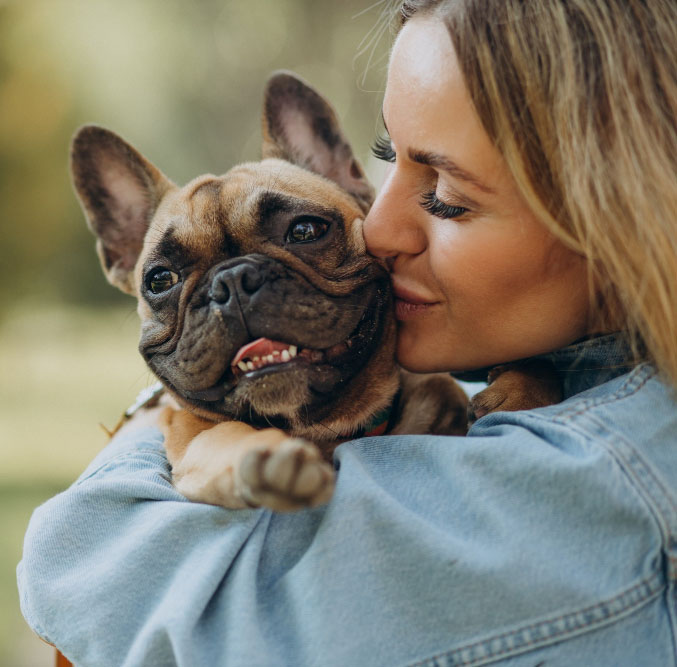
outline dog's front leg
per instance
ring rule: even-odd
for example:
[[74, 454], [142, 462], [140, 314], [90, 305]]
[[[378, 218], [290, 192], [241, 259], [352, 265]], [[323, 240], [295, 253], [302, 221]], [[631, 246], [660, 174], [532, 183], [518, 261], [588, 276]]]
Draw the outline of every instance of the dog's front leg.
[[281, 430], [270, 428], [258, 430], [241, 422], [231, 421], [214, 424], [201, 419], [185, 411], [166, 408], [160, 416], [161, 428], [165, 435], [165, 446], [172, 469], [174, 487], [183, 495], [193, 501], [223, 506], [230, 509], [253, 507], [265, 507], [277, 511], [288, 511], [319, 505], [328, 501], [333, 491], [334, 475], [332, 467], [324, 461], [318, 448], [307, 441], [290, 437]]

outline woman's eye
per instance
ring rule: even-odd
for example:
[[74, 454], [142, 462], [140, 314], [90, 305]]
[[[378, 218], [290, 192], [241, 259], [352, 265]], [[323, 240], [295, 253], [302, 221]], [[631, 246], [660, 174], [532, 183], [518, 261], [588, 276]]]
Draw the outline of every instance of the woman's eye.
[[154, 294], [158, 294], [166, 291], [178, 283], [179, 277], [177, 273], [163, 267], [160, 267], [149, 272], [146, 277], [146, 286], [148, 290]]
[[468, 212], [468, 209], [463, 207], [450, 205], [443, 202], [437, 197], [436, 192], [434, 190], [425, 193], [421, 196], [420, 203], [421, 207], [433, 215], [442, 219], [457, 218]]
[[392, 147], [391, 141], [388, 137], [378, 136], [371, 147], [372, 156], [380, 160], [393, 163], [396, 159], [396, 154]]
[[302, 218], [293, 222], [288, 229], [286, 237], [287, 242], [292, 243], [307, 243], [317, 240], [326, 234], [329, 224], [323, 220], [316, 218]]

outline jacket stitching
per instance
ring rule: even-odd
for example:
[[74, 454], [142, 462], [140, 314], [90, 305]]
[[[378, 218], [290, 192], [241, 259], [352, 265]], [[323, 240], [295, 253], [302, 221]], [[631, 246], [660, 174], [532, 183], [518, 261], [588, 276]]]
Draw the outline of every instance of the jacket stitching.
[[637, 392], [650, 379], [658, 373], [655, 368], [648, 364], [642, 364], [631, 371], [626, 379], [616, 391], [609, 395], [580, 400], [567, 409], [564, 409], [558, 414], [553, 415], [547, 420], [560, 423], [566, 423], [574, 417], [581, 415], [591, 408], [610, 403], [627, 397]]
[[[567, 419], [558, 419], [558, 423], [563, 423], [588, 441], [600, 444], [614, 459], [624, 472], [632, 471], [633, 486], [639, 485], [658, 504], [662, 504], [642, 481], [641, 477], [648, 476], [661, 492], [661, 496], [667, 503], [673, 511], [677, 513], [677, 502], [671, 496], [664, 482], [658, 477], [653, 469], [627, 439], [620, 433], [610, 431], [607, 426], [594, 415], [590, 414], [586, 409], [569, 416]], [[611, 435], [621, 442], [630, 453], [630, 457], [636, 460], [635, 462], [629, 460], [627, 454], [618, 451], [610, 447], [608, 442], [604, 440], [593, 438], [589, 432], [577, 423], [571, 423], [571, 417], [578, 416], [587, 412], [585, 416], [599, 428], [603, 430], [606, 437]], [[540, 421], [549, 421], [538, 415], [531, 416]], [[625, 395], [618, 398], [625, 398]]]
[[[670, 554], [670, 545], [675, 527], [665, 516], [677, 513], [677, 505], [663, 481], [635, 448], [621, 433], [611, 432], [607, 426], [594, 415], [590, 413], [590, 408], [626, 398], [641, 389], [656, 373], [653, 367], [646, 365], [635, 370], [617, 391], [609, 397], [593, 401], [574, 412], [552, 419], [574, 430], [589, 442], [594, 441], [591, 436], [579, 423], [572, 423], [572, 418], [583, 415], [603, 431], [607, 439], [611, 434], [622, 444], [625, 451], [620, 451], [611, 447], [608, 441], [600, 438], [599, 443], [616, 462], [633, 487], [638, 490], [645, 504], [655, 519], [663, 539], [663, 548], [669, 562], [673, 577], [677, 571], [676, 557]], [[544, 420], [541, 415], [532, 415], [539, 420]]]
[[[655, 574], [611, 598], [587, 607], [531, 624], [430, 657], [418, 662], [410, 663], [409, 667], [422, 667], [445, 664], [449, 667], [469, 667], [504, 657], [521, 654], [534, 648], [545, 646], [560, 641], [564, 638], [586, 633], [609, 624], [620, 618], [627, 616], [659, 595], [665, 587], [663, 581]], [[506, 644], [499, 649], [491, 649], [498, 642]], [[532, 638], [519, 641], [520, 635]], [[614, 610], [609, 608], [618, 603], [618, 608]], [[552, 628], [556, 624], [560, 627]]]
[[[610, 454], [620, 462], [621, 466], [631, 471], [638, 484], [646, 487], [646, 491], [658, 504], [662, 504], [661, 500], [665, 500], [673, 512], [677, 513], [677, 502], [671, 497], [670, 493], [661, 478], [657, 476], [651, 465], [646, 462], [642, 456], [622, 434], [615, 432], [612, 435], [625, 445], [629, 452], [629, 456], [625, 453], [611, 448], [608, 443], [603, 441], [601, 443]], [[647, 482], [652, 482], [657, 486], [661, 493], [661, 498], [655, 498], [649, 484], [642, 484], [644, 476], [651, 478]], [[605, 425], [592, 415], [587, 415], [590, 420], [593, 421], [611, 435]], [[636, 462], [631, 461], [635, 458]], [[669, 534], [673, 532], [670, 529]]]
[[[667, 561], [667, 577], [673, 581], [677, 581], [677, 556], [672, 552], [675, 532], [677, 526], [675, 520], [671, 521], [669, 517], [677, 515], [677, 504], [663, 482], [653, 469], [626, 439], [620, 434], [614, 433], [618, 440], [628, 451], [623, 451], [613, 448], [606, 442], [602, 441], [602, 445], [617, 463], [627, 477], [634, 488], [638, 489], [640, 496], [657, 522], [663, 541], [662, 548]], [[596, 419], [590, 418], [597, 423]]]
[[[675, 521], [670, 521], [669, 516], [677, 514], [677, 503], [663, 481], [653, 468], [621, 433], [611, 431], [607, 425], [591, 412], [591, 408], [626, 398], [637, 392], [657, 373], [651, 365], [646, 364], [636, 368], [614, 394], [588, 402], [574, 412], [557, 416], [551, 420], [564, 425], [576, 432], [590, 442], [598, 442], [616, 463], [653, 517], [662, 538], [662, 549], [667, 562], [667, 575], [670, 580], [677, 580], [677, 557], [672, 552], [671, 543], [675, 540]], [[604, 438], [592, 438], [591, 434], [578, 423], [572, 423], [572, 418], [583, 415], [603, 433]], [[623, 446], [619, 449], [612, 447], [608, 441], [611, 435]], [[539, 421], [546, 419], [540, 415], [531, 415]]]
[[[541, 621], [442, 653], [411, 664], [410, 667], [421, 667], [444, 664], [450, 667], [472, 666], [502, 658], [520, 654], [537, 647], [557, 642], [566, 637], [585, 633], [613, 622], [621, 617], [629, 614], [658, 596], [667, 587], [660, 573], [655, 573], [636, 585], [607, 600], [580, 610]], [[568, 410], [548, 418], [539, 414], [528, 415], [537, 421], [557, 422], [572, 428], [588, 441], [592, 441], [591, 435], [570, 420], [587, 412], [592, 408], [625, 398], [635, 393], [657, 373], [650, 364], [643, 364], [631, 371], [627, 378], [613, 394], [579, 402]], [[604, 448], [629, 479], [631, 486], [635, 489], [640, 486], [642, 497], [647, 495], [655, 503], [654, 495], [646, 488], [646, 484], [635, 478], [639, 471], [616, 452], [611, 450], [603, 440]], [[644, 475], [654, 480], [671, 507], [675, 507], [664, 486], [651, 469], [626, 441], [621, 439], [636, 457]], [[657, 522], [663, 536], [669, 535], [663, 515], [648, 503], [644, 501]], [[608, 608], [620, 601], [622, 606], [613, 611]], [[598, 426], [606, 427], [588, 414], [589, 418]], [[502, 647], [492, 649], [499, 642]], [[519, 639], [516, 646], [514, 638]]]
[[[585, 401], [582, 406], [576, 406], [575, 410], [548, 418], [539, 414], [530, 414], [529, 417], [540, 422], [556, 422], [574, 430], [589, 442], [598, 442], [587, 430], [577, 423], [572, 423], [573, 417], [584, 415], [600, 429], [604, 430], [606, 436], [613, 435], [625, 446], [637, 463], [629, 461], [626, 454], [612, 449], [607, 441], [599, 439], [599, 443], [604, 447], [605, 451], [611, 455], [625, 474], [630, 477], [633, 488], [639, 486], [658, 507], [662, 505], [661, 498], [664, 499], [672, 510], [677, 513], [677, 503], [671, 496], [663, 481], [658, 477], [653, 469], [622, 434], [610, 431], [606, 425], [590, 412], [591, 408], [606, 404], [626, 398], [636, 393], [657, 373], [651, 365], [644, 365], [634, 370], [620, 387], [610, 396]], [[644, 483], [639, 474], [651, 478], [662, 494], [658, 499], [650, 489], [650, 484]], [[669, 539], [672, 533], [671, 529], [662, 530], [664, 538]], [[664, 517], [659, 512], [660, 522], [664, 522]], [[661, 528], [669, 527], [669, 522], [665, 522]]]

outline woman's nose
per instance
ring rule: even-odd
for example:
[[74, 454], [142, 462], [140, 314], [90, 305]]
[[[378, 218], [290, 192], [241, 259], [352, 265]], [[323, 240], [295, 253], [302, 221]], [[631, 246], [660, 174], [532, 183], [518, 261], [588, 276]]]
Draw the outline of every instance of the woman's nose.
[[401, 254], [418, 254], [426, 247], [423, 232], [418, 223], [418, 214], [422, 213], [416, 199], [407, 194], [406, 185], [398, 173], [396, 167], [392, 167], [389, 171], [374, 203], [364, 222], [363, 231], [368, 251], [373, 255], [381, 258], [394, 257]]

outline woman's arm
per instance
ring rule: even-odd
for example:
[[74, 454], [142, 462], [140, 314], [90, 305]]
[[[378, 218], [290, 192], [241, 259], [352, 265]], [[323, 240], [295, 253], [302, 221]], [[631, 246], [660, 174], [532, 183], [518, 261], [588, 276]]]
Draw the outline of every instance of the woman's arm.
[[613, 648], [611, 630], [623, 637], [625, 618], [633, 618], [660, 651], [673, 651], [666, 619], [658, 610], [665, 587], [661, 532], [653, 514], [632, 485], [624, 468], [582, 429], [547, 418], [536, 413], [498, 414], [479, 421], [469, 438], [397, 436], [365, 439], [344, 444], [335, 453], [339, 469], [335, 494], [328, 506], [287, 515], [260, 510], [229, 510], [187, 502], [172, 487], [158, 432], [149, 430], [120, 433], [98, 462], [70, 489], [36, 510], [28, 531], [19, 576], [23, 612], [35, 630], [77, 663], [96, 665], [337, 664], [406, 664], [444, 653], [450, 664], [482, 664], [485, 659], [556, 649], [565, 665], [584, 642], [586, 659], [601, 647], [600, 660], [588, 664], [644, 664], [629, 647]]

